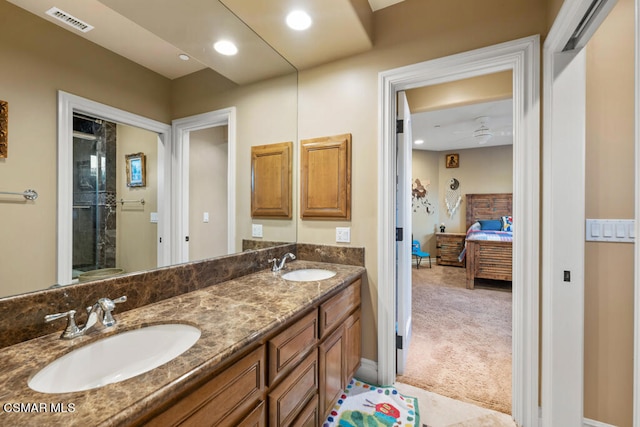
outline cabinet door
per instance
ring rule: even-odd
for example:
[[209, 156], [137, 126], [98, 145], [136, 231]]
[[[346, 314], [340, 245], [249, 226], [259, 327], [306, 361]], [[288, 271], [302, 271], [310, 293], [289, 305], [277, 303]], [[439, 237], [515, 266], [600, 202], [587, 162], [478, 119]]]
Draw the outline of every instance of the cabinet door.
[[346, 373], [344, 360], [345, 346], [344, 328], [342, 325], [319, 346], [320, 376], [319, 400], [320, 408], [320, 413], [324, 418], [335, 403], [342, 392], [346, 384], [344, 381], [346, 377]]
[[344, 385], [348, 384], [355, 374], [361, 363], [361, 322], [360, 318], [361, 310], [359, 309], [345, 321], [345, 364], [346, 362]]

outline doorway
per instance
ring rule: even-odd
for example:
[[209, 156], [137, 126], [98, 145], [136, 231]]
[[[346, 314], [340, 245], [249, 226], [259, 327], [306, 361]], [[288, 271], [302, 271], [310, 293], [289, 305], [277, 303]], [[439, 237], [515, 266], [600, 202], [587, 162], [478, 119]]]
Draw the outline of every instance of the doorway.
[[[118, 124], [124, 125], [134, 133], [141, 131], [152, 133], [151, 142], [156, 161], [153, 172], [154, 184], [153, 196], [157, 205], [153, 218], [148, 211], [139, 210], [134, 213], [145, 215], [139, 219], [147, 224], [153, 223], [153, 247], [144, 267], [148, 269], [151, 261], [154, 267], [169, 265], [171, 261], [171, 254], [169, 249], [171, 230], [171, 201], [169, 193], [165, 188], [170, 188], [170, 178], [163, 173], [170, 170], [171, 157], [164, 154], [171, 151], [170, 126], [153, 120], [71, 94], [59, 90], [58, 95], [58, 193], [57, 216], [57, 284], [64, 285], [72, 283], [73, 269], [73, 248], [74, 186], [73, 114], [96, 118]], [[121, 208], [126, 205], [121, 201], [117, 204]], [[132, 248], [133, 253], [138, 252], [137, 248]], [[91, 161], [89, 156], [89, 169], [91, 166]], [[124, 169], [121, 178], [124, 179]], [[137, 136], [130, 138], [135, 140]], [[129, 152], [122, 154], [134, 154]], [[124, 231], [121, 226], [120, 231]]]
[[403, 286], [395, 287], [395, 238], [396, 234], [395, 199], [395, 144], [396, 95], [398, 91], [508, 70], [513, 71], [514, 129], [514, 192], [513, 215], [519, 218], [520, 227], [514, 237], [513, 258], [513, 323], [516, 334], [513, 345], [513, 393], [512, 414], [517, 423], [525, 425], [536, 425], [538, 416], [538, 258], [539, 224], [538, 212], [539, 200], [538, 166], [539, 150], [539, 103], [538, 96], [539, 38], [535, 36], [381, 73], [380, 80], [381, 117], [380, 121], [379, 212], [380, 230], [378, 258], [378, 278], [380, 283], [378, 297], [378, 381], [386, 385], [395, 381], [395, 351], [396, 333], [394, 301], [403, 300], [397, 293], [403, 292]]
[[[236, 203], [236, 107], [227, 108], [174, 120], [172, 124], [176, 156], [174, 176], [175, 194], [179, 195], [176, 206], [176, 231], [175, 238], [176, 244], [174, 258], [178, 262], [187, 262], [194, 259], [200, 259], [194, 257], [230, 254], [236, 252], [236, 225], [235, 221]], [[214, 158], [226, 169], [222, 175], [218, 169], [217, 179], [222, 181], [216, 196], [201, 197], [202, 190], [208, 192], [206, 182], [200, 191], [192, 191], [196, 183], [191, 170], [191, 142], [192, 136], [199, 140], [198, 145], [210, 148], [220, 148]], [[225, 235], [218, 247], [205, 244], [198, 244], [191, 250], [191, 231], [201, 234], [214, 235], [216, 231], [207, 230], [209, 223], [218, 229], [217, 239], [221, 238], [219, 232]], [[215, 202], [212, 197], [221, 198], [226, 209], [221, 214], [225, 219], [214, 218], [206, 206], [212, 206]], [[203, 142], [198, 136], [208, 135]], [[195, 198], [200, 202], [196, 210]], [[216, 178], [209, 173], [211, 180]], [[198, 180], [202, 177], [198, 174]]]
[[[411, 236], [432, 259], [431, 267], [426, 261], [411, 268], [412, 337], [408, 347], [409, 357], [403, 373], [398, 366], [398, 382], [408, 384], [445, 396], [508, 414], [511, 414], [512, 328], [511, 256], [512, 232], [500, 221], [511, 218], [510, 202], [513, 192], [513, 132], [512, 73], [508, 71], [406, 91], [411, 114], [412, 153], [411, 182]], [[478, 253], [483, 257], [472, 261], [466, 255], [465, 242], [470, 221], [474, 223], [470, 236], [477, 240], [481, 239]], [[472, 214], [486, 202], [505, 203], [504, 212], [496, 211], [470, 220], [467, 214]], [[475, 288], [469, 290], [466, 274], [471, 265], [484, 265], [473, 280]]]

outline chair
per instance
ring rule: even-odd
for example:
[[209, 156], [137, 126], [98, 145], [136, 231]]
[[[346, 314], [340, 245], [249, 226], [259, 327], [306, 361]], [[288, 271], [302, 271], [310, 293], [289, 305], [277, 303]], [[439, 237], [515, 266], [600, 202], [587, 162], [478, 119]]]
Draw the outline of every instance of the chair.
[[424, 252], [421, 250], [421, 246], [419, 242], [417, 240], [413, 240], [412, 243], [412, 256], [416, 258], [416, 267], [418, 270], [422, 260], [422, 258], [428, 258], [429, 260], [429, 266], [431, 269], [431, 260], [430, 255], [428, 252]]

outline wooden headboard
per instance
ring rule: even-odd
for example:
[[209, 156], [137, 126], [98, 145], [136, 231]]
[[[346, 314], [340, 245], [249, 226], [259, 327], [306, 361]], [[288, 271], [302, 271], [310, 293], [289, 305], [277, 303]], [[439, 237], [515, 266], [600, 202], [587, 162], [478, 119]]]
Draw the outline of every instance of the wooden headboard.
[[502, 216], [512, 215], [512, 193], [493, 193], [489, 194], [466, 194], [466, 230], [475, 222], [479, 220], [494, 219], [498, 219]]

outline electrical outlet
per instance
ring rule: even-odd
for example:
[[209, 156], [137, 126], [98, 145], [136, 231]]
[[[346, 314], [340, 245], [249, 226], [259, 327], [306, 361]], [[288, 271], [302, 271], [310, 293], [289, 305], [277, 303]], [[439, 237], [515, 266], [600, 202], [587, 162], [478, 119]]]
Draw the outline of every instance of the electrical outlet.
[[350, 243], [350, 227], [336, 227], [336, 242], [339, 243]]
[[252, 224], [252, 237], [255, 237], [259, 238], [263, 237], [263, 231], [262, 224]]

